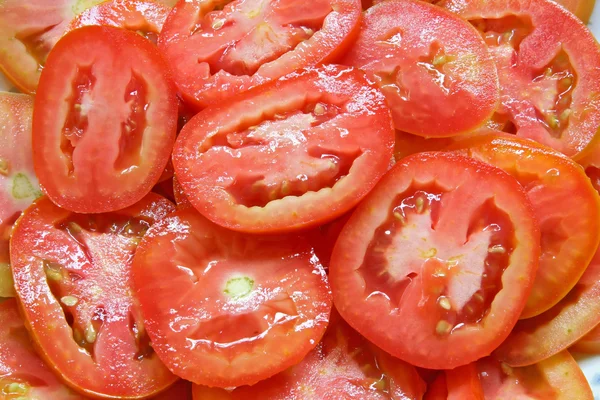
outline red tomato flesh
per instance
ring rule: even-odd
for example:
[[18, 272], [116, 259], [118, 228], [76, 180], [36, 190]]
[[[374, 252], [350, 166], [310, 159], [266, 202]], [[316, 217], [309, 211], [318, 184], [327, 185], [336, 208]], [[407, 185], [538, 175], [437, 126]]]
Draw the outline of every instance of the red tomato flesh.
[[168, 387], [177, 380], [161, 362], [153, 351], [131, 288], [131, 265], [137, 245], [148, 227], [174, 209], [173, 204], [156, 194], [150, 194], [132, 207], [114, 213], [88, 215], [71, 213], [52, 204], [48, 198], [43, 197], [26, 210], [15, 226], [11, 241], [11, 259], [16, 291], [21, 304], [25, 322], [39, 348], [41, 355], [55, 371], [74, 389], [94, 396], [111, 398], [118, 397], [130, 399], [147, 397]]
[[167, 19], [159, 39], [159, 47], [170, 62], [179, 89], [186, 100], [201, 108], [217, 104], [226, 98], [236, 96], [241, 92], [270, 80], [279, 78], [300, 68], [334, 61], [352, 41], [358, 30], [361, 10], [361, 0], [314, 0], [309, 2], [298, 0], [280, 0], [276, 1], [246, 0], [223, 1], [181, 0]]
[[213, 222], [230, 229], [248, 232], [279, 232], [311, 227], [332, 220], [353, 208], [369, 191], [391, 164], [394, 135], [389, 110], [381, 93], [369, 83], [363, 73], [354, 68], [330, 65], [316, 69], [306, 69], [238, 95], [235, 100], [200, 112], [183, 128], [176, 142], [173, 158], [177, 178], [193, 206]]
[[569, 349], [574, 352], [578, 352], [592, 354], [600, 354], [600, 325], [598, 325], [579, 340], [572, 346]]
[[250, 236], [226, 230], [208, 221], [191, 208], [183, 208], [159, 222], [148, 231], [136, 253], [133, 272], [136, 292], [154, 349], [169, 368], [179, 376], [195, 383], [209, 386], [228, 387], [252, 384], [278, 373], [299, 362], [316, 346], [328, 323], [331, 306], [331, 295], [325, 273], [309, 246], [300, 238]]
[[464, 20], [436, 6], [417, 0], [390, 0], [374, 6], [365, 12], [359, 37], [342, 62], [363, 69], [377, 82], [391, 107], [395, 128], [421, 136], [436, 137], [452, 136], [471, 131], [482, 125], [491, 117], [497, 106], [499, 94], [497, 74], [495, 64], [478, 32]]
[[343, 229], [334, 249], [330, 267], [330, 277], [336, 306], [343, 318], [368, 339], [389, 353], [414, 365], [434, 369], [449, 369], [466, 364], [488, 354], [506, 338], [519, 317], [531, 289], [540, 254], [539, 230], [526, 194], [516, 180], [501, 170], [470, 158], [446, 153], [422, 153], [406, 158], [397, 163], [359, 206]]
[[35, 101], [33, 124], [33, 149], [35, 170], [45, 193], [62, 208], [81, 213], [95, 213], [115, 211], [132, 205], [145, 196], [159, 179], [169, 159], [170, 151], [175, 138], [177, 118], [177, 100], [163, 60], [154, 45], [135, 33], [112, 27], [87, 26], [70, 32], [59, 41], [50, 55], [41, 78]]

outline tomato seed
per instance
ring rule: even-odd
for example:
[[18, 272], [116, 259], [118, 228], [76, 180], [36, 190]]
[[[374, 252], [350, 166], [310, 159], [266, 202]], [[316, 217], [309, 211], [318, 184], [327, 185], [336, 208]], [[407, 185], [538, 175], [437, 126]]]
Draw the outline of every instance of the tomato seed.
[[75, 306], [78, 302], [78, 300], [76, 297], [68, 295], [61, 298], [60, 301], [65, 305], [69, 307]]
[[444, 320], [439, 320], [436, 326], [436, 333], [439, 335], [443, 335], [448, 334], [452, 330], [452, 326], [449, 322]]
[[444, 296], [440, 296], [438, 300], [438, 305], [439, 303], [440, 307], [446, 310], [451, 310], [452, 307], [450, 302], [448, 298]]
[[506, 249], [501, 245], [497, 244], [499, 245], [495, 245], [490, 247], [489, 246], [488, 253], [497, 254], [502, 254], [506, 253]]

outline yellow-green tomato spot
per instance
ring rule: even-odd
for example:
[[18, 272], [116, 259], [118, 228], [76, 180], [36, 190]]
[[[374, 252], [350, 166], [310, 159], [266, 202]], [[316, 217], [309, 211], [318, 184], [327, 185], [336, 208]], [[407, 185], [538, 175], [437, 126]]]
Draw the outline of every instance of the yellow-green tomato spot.
[[248, 277], [236, 277], [228, 280], [225, 287], [224, 293], [233, 298], [238, 299], [244, 297], [248, 295], [252, 292], [254, 284], [254, 280]]
[[13, 197], [18, 200], [30, 198], [34, 199], [41, 196], [41, 192], [32, 184], [30, 179], [26, 175], [22, 173], [18, 173], [13, 177], [12, 193]]
[[26, 384], [17, 382], [12, 382], [4, 386], [3, 391], [6, 394], [26, 394], [28, 389], [28, 387]]

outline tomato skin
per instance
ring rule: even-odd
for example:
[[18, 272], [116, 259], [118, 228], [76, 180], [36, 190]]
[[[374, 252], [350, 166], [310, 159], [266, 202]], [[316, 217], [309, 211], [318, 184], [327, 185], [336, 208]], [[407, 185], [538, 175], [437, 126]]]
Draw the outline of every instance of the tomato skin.
[[[231, 98], [248, 89], [293, 72], [300, 68], [327, 63], [335, 62], [343, 52], [352, 42], [358, 32], [361, 13], [361, 0], [329, 0], [331, 8], [335, 10], [328, 14], [321, 29], [297, 47], [270, 62], [263, 63], [254, 74], [232, 74], [222, 69], [212, 71], [214, 61], [198, 60], [197, 47], [214, 48], [215, 53], [221, 47], [230, 44], [219, 43], [220, 28], [215, 29], [200, 25], [200, 21], [215, 7], [203, 0], [180, 0], [168, 17], [158, 43], [159, 47], [171, 64], [176, 82], [184, 100], [199, 109], [218, 104], [227, 98]], [[302, 20], [305, 4], [292, 0], [268, 2], [268, 9], [280, 7], [284, 9], [290, 25], [296, 22], [292, 18], [297, 17]], [[256, 7], [249, 14], [264, 12], [264, 5], [251, 3]], [[203, 39], [201, 35], [189, 34], [198, 30], [212, 39]], [[238, 46], [236, 33], [232, 33], [235, 46]], [[299, 7], [298, 15], [293, 13], [292, 7]], [[275, 18], [280, 11], [275, 11]], [[241, 1], [234, 4], [241, 5]]]
[[[600, 50], [594, 37], [581, 21], [562, 7], [549, 0], [494, 0], [483, 2], [472, 0], [445, 0], [437, 4], [480, 26], [497, 64], [501, 90], [501, 104], [498, 113], [508, 116], [510, 121], [516, 128], [516, 135], [534, 140], [553, 148], [577, 160], [585, 156], [591, 149], [600, 121], [600, 72], [596, 67], [600, 62]], [[512, 32], [509, 39], [503, 39], [501, 34], [506, 31]], [[519, 22], [501, 22], [512, 16]]]
[[[164, 62], [155, 46], [135, 33], [112, 27], [87, 26], [68, 33], [59, 41], [50, 55], [41, 77], [35, 101], [33, 123], [33, 144], [34, 166], [44, 192], [57, 204], [66, 209], [81, 213], [97, 213], [115, 211], [132, 205], [145, 196], [159, 179], [169, 159], [169, 152], [176, 134], [177, 104], [175, 92]], [[114, 98], [116, 90], [125, 92], [122, 101]], [[77, 82], [76, 95], [72, 95], [70, 87]], [[87, 69], [83, 66], [93, 62], [93, 68]], [[100, 132], [111, 132], [107, 137]]]
[[[68, 386], [86, 395], [98, 398], [116, 398], [133, 399], [146, 398], [167, 388], [177, 380], [160, 361], [156, 355], [144, 348], [143, 335], [144, 329], [137, 304], [133, 297], [131, 287], [131, 264], [140, 233], [128, 232], [129, 221], [117, 232], [110, 231], [116, 224], [111, 224], [108, 232], [103, 232], [94, 221], [107, 217], [132, 221], [139, 218], [149, 225], [174, 210], [174, 205], [160, 196], [151, 193], [135, 205], [108, 216], [75, 214], [55, 206], [47, 197], [42, 197], [26, 210], [16, 224], [11, 239], [11, 261], [15, 286], [25, 323], [40, 355]], [[81, 219], [92, 222], [82, 228]], [[81, 342], [84, 338], [89, 347], [84, 347]], [[86, 324], [85, 330], [80, 326]]]
[[149, 229], [136, 252], [133, 270], [134, 287], [154, 349], [169, 368], [178, 375], [197, 384], [219, 387], [229, 387], [254, 384], [296, 364], [315, 347], [325, 330], [331, 308], [331, 294], [325, 273], [309, 246], [301, 237], [265, 236], [250, 236], [226, 230], [210, 222], [191, 208], [181, 208]]
[[[359, 37], [342, 62], [365, 70], [378, 85], [386, 97], [391, 109], [396, 129], [427, 137], [449, 137], [471, 132], [484, 124], [496, 110], [499, 98], [498, 77], [495, 64], [478, 32], [464, 20], [436, 6], [417, 0], [390, 0], [369, 8], [364, 14]], [[429, 24], [434, 19], [436, 24]]]
[[521, 315], [521, 319], [530, 318], [543, 313], [559, 302], [577, 283], [592, 259], [600, 242], [600, 198], [581, 167], [564, 155], [530, 140], [521, 139], [511, 135], [484, 135], [469, 139], [457, 141], [446, 149], [490, 164], [502, 169], [516, 178], [524, 188], [532, 204], [541, 229], [541, 255], [539, 268], [531, 294]]
[[381, 93], [368, 82], [363, 72], [350, 67], [330, 65], [317, 68], [307, 68], [243, 93], [218, 107], [206, 109], [195, 116], [183, 129], [176, 142], [173, 158], [177, 178], [189, 200], [199, 212], [217, 224], [237, 231], [257, 233], [288, 232], [313, 227], [330, 221], [350, 210], [366, 195], [388, 168], [392, 160], [393, 134], [390, 112]]
[[[335, 246], [330, 267], [330, 278], [336, 307], [347, 322], [368, 339], [389, 353], [414, 365], [432, 369], [449, 369], [466, 364], [488, 354], [505, 339], [516, 322], [530, 292], [540, 253], [539, 230], [530, 205], [523, 190], [514, 179], [501, 170], [472, 159], [447, 153], [422, 153], [405, 158], [395, 165], [358, 207], [344, 228]], [[406, 261], [393, 261], [404, 252], [391, 245], [380, 249], [375, 233], [388, 234], [393, 238], [399, 235], [394, 218], [410, 228], [414, 226], [407, 217], [399, 218], [391, 211], [412, 188], [412, 182], [435, 183], [451, 192], [458, 186], [467, 193], [477, 193], [456, 182], [478, 182], [478, 193], [484, 198], [489, 193], [494, 193], [495, 204], [510, 216], [516, 243], [510, 262], [502, 274], [503, 287], [497, 294], [479, 323], [460, 325], [454, 332], [436, 333], [444, 316], [437, 302], [439, 296], [437, 279], [448, 275], [434, 272], [445, 263], [447, 249], [435, 245], [429, 253], [440, 253], [440, 258], [415, 255], [413, 267], [412, 257]], [[376, 281], [377, 270], [362, 268], [360, 263], [367, 255], [382, 253], [382, 267], [390, 276], [385, 285]], [[464, 226], [463, 215], [469, 215], [481, 200], [470, 199], [459, 204], [457, 196], [454, 204], [445, 206], [452, 210], [470, 203], [466, 210], [454, 211], [461, 218], [451, 219], [451, 226]], [[445, 240], [462, 237], [460, 232], [452, 234], [442, 230]], [[406, 235], [420, 235], [407, 229]], [[433, 236], [423, 235], [426, 243]], [[438, 286], [452, 284], [442, 280]], [[367, 286], [367, 279], [375, 281]], [[507, 225], [506, 232], [512, 232]], [[450, 258], [460, 257], [458, 253]]]

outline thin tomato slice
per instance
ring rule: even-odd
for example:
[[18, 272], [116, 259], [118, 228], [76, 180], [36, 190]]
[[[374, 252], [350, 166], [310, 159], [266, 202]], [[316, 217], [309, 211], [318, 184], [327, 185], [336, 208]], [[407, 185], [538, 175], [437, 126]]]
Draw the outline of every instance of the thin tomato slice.
[[523, 189], [514, 178], [499, 169], [463, 156], [441, 152], [412, 155], [398, 162], [358, 207], [344, 228], [335, 246], [330, 267], [330, 276], [336, 307], [345, 320], [368, 339], [389, 353], [414, 365], [434, 369], [449, 369], [464, 365], [490, 353], [507, 337], [523, 309], [534, 279], [540, 254], [539, 231], [531, 205]]
[[414, 367], [379, 350], [354, 331], [333, 311], [330, 324], [321, 342], [297, 365], [256, 385], [240, 387], [232, 391], [201, 386], [193, 386], [194, 400], [246, 400], [250, 399], [273, 400], [286, 400], [290, 398], [324, 400], [344, 400], [357, 399], [380, 400], [398, 400], [421, 399], [425, 390], [425, 385]]
[[279, 78], [300, 68], [335, 61], [351, 42], [358, 31], [361, 8], [361, 0], [314, 0], [309, 2], [297, 0], [264, 1], [260, 0], [222, 0], [209, 2], [201, 0], [186, 0], [178, 3], [168, 18], [159, 39], [159, 47], [170, 62], [177, 84], [185, 99], [200, 108], [217, 104], [226, 98], [236, 96], [241, 92], [270, 80]]
[[31, 136], [31, 123], [33, 111], [33, 97], [26, 95], [0, 92], [0, 297], [10, 297], [15, 296], [10, 268], [8, 241], [12, 225], [22, 211], [30, 205], [41, 194], [33, 166]]
[[30, 339], [27, 331], [19, 314], [16, 301], [12, 299], [0, 303], [0, 397], [4, 400], [37, 399], [84, 400], [84, 397], [72, 391], [59, 380], [36, 353]]
[[600, 199], [582, 168], [570, 159], [559, 153], [529, 140], [519, 139], [513, 136], [486, 135], [470, 139], [456, 142], [448, 148], [503, 169], [517, 179], [526, 191], [540, 225], [541, 239], [541, 257], [532, 292], [522, 313], [520, 318], [529, 318], [543, 313], [559, 302], [576, 284], [594, 255], [600, 241]]
[[574, 352], [577, 352], [593, 354], [600, 354], [600, 325], [598, 325], [579, 340], [572, 346], [569, 349]]
[[444, 0], [440, 5], [468, 20], [478, 28], [489, 46], [497, 65], [501, 90], [501, 106], [498, 113], [506, 117], [515, 128], [517, 135], [535, 140], [575, 158], [581, 157], [587, 152], [600, 123], [600, 66], [600, 49], [590, 31], [573, 15], [552, 1], [546, 0], [492, 0], [483, 2], [476, 0]]
[[130, 206], [145, 196], [159, 179], [169, 159], [171, 147], [175, 139], [177, 119], [177, 100], [163, 60], [155, 46], [135, 33], [113, 27], [87, 26], [68, 33], [58, 43], [50, 55], [41, 78], [35, 101], [33, 124], [33, 149], [35, 169], [43, 189], [56, 205], [75, 212], [88, 213], [110, 212]]
[[88, 215], [71, 213], [52, 204], [48, 198], [43, 197], [26, 210], [16, 225], [11, 240], [11, 258], [16, 291], [22, 306], [25, 322], [42, 355], [53, 369], [71, 386], [82, 393], [108, 398], [121, 397], [130, 399], [147, 397], [168, 387], [177, 380], [160, 361], [152, 349], [137, 305], [133, 298], [131, 284], [131, 265], [137, 245], [148, 227], [174, 209], [173, 204], [156, 194], [150, 194], [132, 207], [113, 213]]
[[331, 308], [331, 294], [325, 273], [309, 246], [300, 238], [250, 236], [226, 230], [205, 219], [192, 208], [183, 208], [159, 222], [148, 231], [136, 253], [133, 271], [135, 288], [154, 350], [174, 373], [197, 384], [221, 387], [229, 387], [252, 384], [276, 374], [301, 361], [316, 345], [323, 334], [327, 325]]
[[453, 136], [475, 130], [491, 117], [497, 106], [499, 97], [498, 78], [494, 62], [478, 32], [464, 20], [436, 6], [417, 0], [390, 0], [374, 6], [365, 12], [359, 37], [342, 62], [363, 69], [377, 82], [391, 107], [396, 129], [422, 136], [435, 137]]
[[154, 43], [158, 41], [158, 36], [167, 17], [171, 9], [166, 5], [150, 0], [112, 0], [103, 2], [86, 10], [77, 16], [67, 27], [67, 32], [85, 26], [111, 26], [118, 27], [130, 30], [142, 35]]
[[317, 68], [307, 68], [239, 95], [234, 100], [200, 112], [184, 127], [177, 140], [173, 154], [173, 161], [178, 180], [191, 203], [205, 216], [214, 222], [230, 229], [248, 232], [282, 232], [315, 226], [333, 220], [354, 207], [369, 191], [390, 166], [394, 136], [390, 113], [380, 92], [368, 82], [363, 72], [350, 67], [330, 65]]
[[485, 358], [476, 363], [486, 400], [518, 399], [523, 400], [594, 400], [591, 389], [578, 365], [568, 351], [563, 351], [550, 358], [528, 367], [512, 368], [499, 362], [492, 357]]
[[524, 366], [531, 365], [548, 358], [566, 349], [589, 332], [600, 323], [600, 251], [597, 251], [582, 277], [572, 290], [556, 305], [549, 310], [533, 318], [519, 321], [505, 342], [494, 352], [498, 358], [511, 366]]

